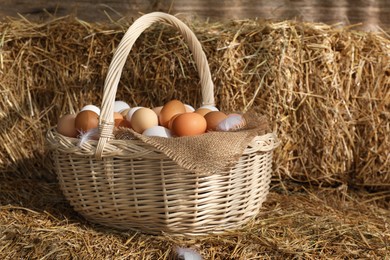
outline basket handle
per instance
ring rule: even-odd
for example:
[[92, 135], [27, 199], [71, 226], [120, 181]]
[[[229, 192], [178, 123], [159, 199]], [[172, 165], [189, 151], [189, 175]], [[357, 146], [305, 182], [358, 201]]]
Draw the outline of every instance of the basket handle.
[[114, 106], [115, 98], [122, 71], [130, 51], [133, 45], [142, 32], [156, 22], [165, 22], [177, 29], [181, 33], [188, 45], [193, 55], [197, 68], [200, 80], [203, 105], [215, 105], [214, 96], [214, 85], [211, 78], [211, 74], [206, 56], [202, 49], [201, 45], [194, 33], [190, 30], [188, 26], [174, 16], [160, 12], [154, 12], [142, 16], [135, 21], [129, 28], [121, 40], [110, 64], [107, 76], [105, 80], [102, 102], [101, 113], [99, 120], [99, 129], [100, 135], [95, 155], [96, 159], [101, 159], [105, 144], [113, 137], [114, 123]]

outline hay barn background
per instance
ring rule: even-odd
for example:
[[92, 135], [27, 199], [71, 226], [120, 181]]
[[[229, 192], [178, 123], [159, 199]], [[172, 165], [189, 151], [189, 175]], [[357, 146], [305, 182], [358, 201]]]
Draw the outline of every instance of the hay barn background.
[[[94, 4], [90, 1], [42, 2], [18, 1], [19, 6], [10, 1], [1, 1], [2, 11], [6, 15], [0, 23], [0, 183], [0, 256], [4, 259], [26, 258], [31, 259], [173, 259], [176, 246], [193, 248], [206, 259], [233, 259], [346, 258], [387, 259], [390, 251], [390, 138], [390, 68], [389, 5], [384, 1], [370, 1], [349, 6], [350, 1], [328, 1], [329, 5], [321, 5], [314, 1], [274, 1], [279, 7], [265, 5], [258, 9], [260, 19], [252, 16], [258, 13], [235, 1], [226, 1], [223, 16], [204, 9], [204, 1], [193, 1], [193, 13], [188, 5], [158, 1], [124, 3], [120, 1]], [[251, 108], [268, 115], [282, 145], [275, 151], [273, 180], [270, 194], [259, 216], [245, 228], [224, 235], [195, 238], [175, 238], [163, 236], [150, 236], [133, 232], [120, 232], [88, 223], [72, 210], [59, 191], [45, 144], [45, 134], [48, 128], [54, 126], [59, 115], [79, 110], [85, 104], [101, 102], [102, 86], [113, 52], [127, 28], [139, 14], [155, 10], [187, 13], [178, 15], [198, 36], [207, 55], [215, 84], [217, 105], [223, 110], [239, 111]], [[174, 97], [198, 106], [200, 96], [196, 70], [186, 46], [179, 35], [168, 27], [157, 24], [142, 35], [131, 52], [123, 74], [117, 97], [135, 105], [156, 106]], [[318, 15], [320, 9], [333, 15]]]

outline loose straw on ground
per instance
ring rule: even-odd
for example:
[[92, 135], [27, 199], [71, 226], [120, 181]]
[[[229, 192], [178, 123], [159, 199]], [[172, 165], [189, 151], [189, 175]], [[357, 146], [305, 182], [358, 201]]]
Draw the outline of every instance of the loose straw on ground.
[[[222, 23], [187, 22], [201, 41], [209, 61], [216, 86], [217, 104], [221, 110], [242, 111], [252, 108], [268, 115], [283, 145], [275, 152], [275, 166], [273, 187], [261, 213], [252, 223], [243, 229], [221, 236], [181, 239], [164, 236], [149, 236], [132, 232], [121, 232], [92, 225], [86, 222], [71, 209], [59, 191], [46, 156], [45, 133], [49, 127], [54, 126], [59, 115], [75, 111], [90, 103], [100, 105], [104, 78], [114, 50], [131, 21], [105, 24], [90, 24], [71, 17], [61, 17], [50, 21], [36, 23], [21, 19], [9, 19], [0, 23], [0, 169], [0, 255], [2, 259], [27, 258], [51, 259], [70, 258], [174, 259], [174, 249], [178, 247], [192, 248], [207, 259], [348, 258], [386, 259], [390, 257], [389, 203], [390, 167], [389, 161], [390, 41], [387, 35], [362, 32], [320, 24], [287, 21], [277, 22], [247, 20]], [[132, 105], [157, 106], [174, 97], [196, 106], [200, 101], [197, 73], [186, 46], [174, 31], [164, 26], [157, 26], [142, 35], [131, 54], [122, 77], [117, 99], [127, 101]]]

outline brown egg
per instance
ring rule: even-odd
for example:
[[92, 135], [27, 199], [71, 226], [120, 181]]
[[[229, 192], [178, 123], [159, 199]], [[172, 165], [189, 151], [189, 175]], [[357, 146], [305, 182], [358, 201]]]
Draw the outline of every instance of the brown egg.
[[172, 130], [176, 136], [192, 136], [199, 135], [205, 133], [207, 127], [207, 123], [204, 117], [196, 113], [185, 113], [178, 115], [172, 123]]
[[184, 104], [180, 101], [178, 100], [171, 100], [164, 105], [160, 112], [159, 119], [159, 123], [161, 126], [168, 127], [169, 120], [176, 114], [185, 113], [186, 111]]
[[213, 111], [207, 108], [199, 108], [194, 111], [194, 112], [199, 114], [203, 116], [204, 116], [208, 113]]
[[170, 119], [168, 123], [168, 127], [166, 127], [170, 130], [172, 130], [172, 124], [174, 120], [175, 120], [177, 116], [181, 115], [182, 113], [174, 115], [171, 119]]
[[133, 128], [131, 127], [131, 123], [125, 119], [123, 120], [122, 120], [120, 124], [117, 126], [120, 127]]
[[220, 111], [212, 111], [203, 116], [206, 120], [207, 124], [207, 130], [210, 131], [210, 130], [212, 131], [216, 130], [216, 129], [220, 122], [227, 118], [227, 115], [224, 113]]
[[114, 112], [114, 121], [115, 127], [124, 127], [131, 128], [131, 126], [130, 122], [128, 122], [120, 112]]
[[78, 132], [76, 128], [75, 127], [75, 121], [76, 115], [74, 114], [67, 114], [59, 118], [57, 125], [57, 132], [61, 134], [68, 137], [76, 137], [78, 136]]
[[135, 111], [133, 115], [131, 117], [131, 122], [130, 122], [132, 127], [137, 133], [141, 133], [141, 134], [147, 129], [158, 125], [158, 118], [156, 114], [153, 110], [148, 108], [142, 107]]
[[75, 119], [75, 128], [80, 132], [84, 132], [84, 133], [91, 129], [96, 128], [98, 127], [99, 123], [99, 115], [94, 112], [90, 110], [83, 110], [85, 111], [80, 111], [77, 115]]

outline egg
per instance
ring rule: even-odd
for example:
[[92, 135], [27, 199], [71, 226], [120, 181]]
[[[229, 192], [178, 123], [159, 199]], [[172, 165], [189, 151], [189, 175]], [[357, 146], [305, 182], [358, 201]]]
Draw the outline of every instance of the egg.
[[228, 117], [235, 116], [243, 116], [241, 114], [237, 113], [231, 113], [227, 115]]
[[207, 130], [210, 131], [214, 131], [220, 123], [222, 121], [227, 118], [227, 115], [224, 113], [220, 111], [212, 111], [203, 116], [206, 120], [207, 124]]
[[180, 137], [181, 136], [192, 136], [199, 135], [205, 133], [207, 127], [207, 123], [205, 118], [201, 115], [196, 113], [184, 113], [179, 115], [178, 115], [172, 123], [172, 130], [174, 134]]
[[124, 118], [122, 114], [118, 112], [114, 112], [114, 121], [115, 127], [124, 127], [131, 128], [131, 126], [130, 122], [129, 122]]
[[126, 116], [131, 109], [132, 108], [129, 108], [125, 109], [120, 111], [120, 112], [123, 117], [126, 118]]
[[158, 116], [159, 116], [161, 111], [163, 107], [164, 106], [160, 106], [156, 107], [152, 108], [152, 109], [157, 115]]
[[220, 110], [216, 107], [211, 105], [206, 105], [199, 107], [202, 108], [208, 109], [212, 111], [218, 111]]
[[185, 113], [186, 111], [184, 104], [181, 101], [177, 100], [171, 100], [165, 104], [161, 110], [159, 117], [159, 124], [162, 126], [167, 127], [170, 119], [176, 114]]
[[83, 107], [82, 107], [80, 111], [80, 112], [82, 111], [86, 111], [86, 110], [95, 112], [98, 116], [100, 116], [100, 112], [101, 112], [100, 108], [94, 105], [87, 105]]
[[186, 111], [187, 112], [194, 112], [195, 111], [194, 107], [188, 104], [184, 104]]
[[154, 126], [158, 125], [158, 118], [156, 114], [152, 109], [148, 108], [139, 108], [139, 109], [135, 111], [131, 118], [130, 122], [133, 129], [135, 131], [138, 133], [141, 133], [147, 129]]
[[148, 136], [155, 136], [168, 138], [172, 136], [171, 131], [168, 129], [162, 126], [157, 126], [159, 125], [148, 128], [149, 129], [144, 130], [142, 134]]
[[199, 108], [194, 111], [194, 112], [203, 116], [204, 116], [208, 113], [213, 111], [207, 108]]
[[130, 107], [126, 102], [122, 101], [115, 101], [114, 104], [114, 112], [120, 112], [126, 109], [129, 109]]
[[118, 127], [123, 120], [124, 120], [124, 117], [118, 112], [114, 112], [114, 121], [115, 127]]
[[78, 136], [78, 132], [76, 128], [75, 127], [75, 122], [76, 114], [66, 114], [59, 118], [58, 122], [57, 123], [57, 132], [65, 136], [70, 137], [76, 137]]
[[127, 121], [131, 122], [131, 119], [133, 115], [135, 112], [136, 111], [141, 108], [143, 108], [138, 106], [136, 107], [130, 108], [127, 113], [125, 117]]
[[178, 114], [177, 114], [172, 117], [169, 121], [167, 127], [169, 130], [172, 130], [172, 124], [174, 120], [175, 120], [177, 116], [181, 115], [182, 113]]
[[98, 127], [99, 121], [99, 115], [96, 113], [90, 110], [83, 110], [85, 111], [81, 111], [76, 115], [75, 122], [75, 128], [80, 132], [84, 132], [84, 133], [91, 129], [96, 128]]

